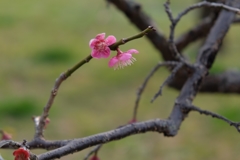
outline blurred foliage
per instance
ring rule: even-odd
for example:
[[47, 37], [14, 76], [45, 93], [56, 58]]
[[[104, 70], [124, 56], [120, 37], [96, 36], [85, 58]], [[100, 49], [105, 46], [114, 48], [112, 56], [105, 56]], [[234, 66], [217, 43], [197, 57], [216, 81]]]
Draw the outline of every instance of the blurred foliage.
[[30, 98], [24, 98], [20, 99], [16, 98], [11, 98], [13, 99], [7, 99], [0, 102], [0, 115], [2, 120], [7, 117], [10, 117], [18, 119], [18, 118], [29, 117], [40, 112], [39, 108], [37, 106], [37, 102]]
[[65, 63], [68, 62], [72, 59], [72, 55], [70, 50], [66, 48], [60, 47], [51, 47], [42, 50], [37, 53], [33, 59], [36, 62], [46, 64]]
[[[90, 39], [99, 33], [106, 32], [106, 36], [115, 35], [118, 39], [130, 36], [139, 32], [113, 4], [108, 7], [105, 0], [51, 0], [34, 1], [30, 0], [19, 1], [7, 0], [0, 0], [0, 7], [0, 113], [1, 117], [0, 126], [13, 134], [13, 139], [20, 142], [24, 139], [31, 140], [34, 133], [34, 126], [30, 116], [40, 114], [47, 101], [55, 80], [60, 74], [91, 53], [88, 44]], [[49, 114], [51, 122], [45, 132], [45, 138], [50, 140], [78, 138], [87, 136], [113, 129], [120, 125], [125, 124], [131, 119], [135, 98], [136, 91], [152, 68], [161, 58], [158, 52], [145, 37], [121, 46], [123, 51], [133, 48], [138, 49], [140, 53], [134, 57], [138, 60], [133, 65], [117, 71], [108, 68], [108, 59], [92, 60], [74, 73], [69, 79], [64, 82], [59, 90], [53, 106]], [[150, 159], [160, 159], [167, 160], [171, 159], [186, 160], [216, 159], [221, 160], [238, 160], [240, 156], [240, 145], [236, 143], [239, 138], [239, 133], [233, 128], [218, 120], [195, 113], [191, 113], [181, 127], [176, 137], [168, 138], [156, 133], [148, 133], [129, 137], [123, 140], [112, 142], [104, 146], [99, 153], [101, 159], [112, 159], [116, 160], [129, 159], [145, 160]], [[163, 96], [159, 97], [152, 105], [150, 101], [152, 96], [158, 91], [159, 87], [169, 74], [166, 68], [161, 68], [151, 79], [141, 99], [138, 117], [138, 121], [159, 118], [167, 118], [172, 109], [175, 99], [180, 92], [166, 86], [163, 90]], [[193, 104], [210, 111], [219, 112], [229, 118], [240, 121], [237, 115], [238, 110], [233, 108], [239, 108], [240, 100], [239, 95], [215, 94], [198, 94]], [[238, 43], [240, 38], [238, 23], [230, 29], [223, 54], [219, 54], [213, 67], [212, 72], [216, 73], [229, 68], [240, 68], [239, 53], [240, 47]], [[164, 0], [135, 0], [142, 4], [142, 9], [154, 19], [155, 23], [167, 37], [169, 33], [169, 21], [163, 6]], [[194, 11], [182, 18], [176, 29], [176, 38], [196, 24], [198, 11]], [[183, 0], [181, 1], [172, 1], [171, 6], [174, 16], [195, 1], [192, 0]], [[199, 46], [203, 43], [199, 42], [197, 44], [191, 45], [182, 52], [194, 62], [198, 52]], [[76, 160], [83, 159], [90, 149], [86, 149], [78, 153], [61, 158], [67, 160]], [[11, 150], [0, 150], [2, 156], [6, 159], [13, 159]], [[46, 152], [41, 150], [33, 150], [33, 153]], [[216, 127], [219, 123], [222, 126]]]

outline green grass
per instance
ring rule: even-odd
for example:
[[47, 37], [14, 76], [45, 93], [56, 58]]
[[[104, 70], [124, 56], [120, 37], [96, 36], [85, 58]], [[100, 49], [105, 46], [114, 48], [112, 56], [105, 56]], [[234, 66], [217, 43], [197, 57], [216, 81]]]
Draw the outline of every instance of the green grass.
[[[20, 142], [24, 139], [31, 140], [34, 132], [34, 126], [30, 116], [40, 114], [47, 101], [55, 80], [60, 74], [85, 57], [91, 52], [88, 45], [90, 39], [99, 33], [106, 32], [107, 35], [113, 34], [119, 39], [140, 32], [112, 4], [107, 8], [104, 0], [71, 0], [67, 1], [61, 0], [22, 1], [4, 0], [0, 2], [0, 116], [0, 128], [10, 132], [15, 140]], [[110, 130], [130, 120], [135, 99], [135, 93], [152, 67], [160, 60], [158, 51], [155, 50], [146, 38], [142, 38], [122, 46], [123, 51], [134, 47], [141, 52], [136, 56], [137, 62], [133, 65], [122, 70], [114, 71], [107, 66], [108, 59], [98, 60], [94, 59], [75, 72], [69, 79], [62, 84], [50, 113], [51, 122], [45, 133], [45, 138], [51, 140], [60, 139], [79, 138]], [[101, 159], [136, 159], [140, 160], [153, 159], [172, 159], [189, 160], [214, 159], [223, 160], [227, 159], [238, 160], [240, 147], [237, 142], [239, 135], [235, 129], [218, 120], [195, 113], [191, 113], [181, 127], [177, 136], [173, 138], [166, 138], [162, 134], [148, 133], [129, 137], [123, 140], [112, 142], [104, 146], [99, 154]], [[165, 86], [163, 96], [158, 98], [153, 104], [149, 103], [152, 97], [169, 74], [165, 68], [158, 71], [150, 81], [141, 99], [138, 120], [141, 121], [156, 118], [167, 118], [172, 109], [175, 99], [180, 92]], [[240, 100], [238, 95], [212, 94], [198, 94], [193, 103], [198, 106], [216, 112], [236, 121], [240, 120], [238, 115]], [[225, 47], [217, 57], [217, 61], [213, 66], [212, 73], [218, 73], [229, 68], [239, 68], [239, 45], [240, 35], [238, 34], [239, 26], [234, 25], [228, 33]], [[139, 1], [142, 5], [144, 10], [155, 20], [156, 24], [167, 37], [169, 33], [169, 21], [162, 5], [165, 1], [149, 0], [147, 1]], [[176, 31], [176, 36], [192, 27], [197, 20], [193, 17], [198, 13], [194, 12], [186, 16], [179, 24]], [[175, 15], [193, 2], [192, 0], [172, 1], [172, 10]], [[189, 46], [184, 52], [193, 61], [197, 54], [200, 41], [197, 45]], [[81, 152], [62, 158], [66, 160], [70, 159], [74, 160], [83, 159], [89, 148]], [[11, 150], [0, 150], [1, 155], [6, 159], [13, 159]], [[33, 153], [40, 153], [45, 151], [34, 149]]]

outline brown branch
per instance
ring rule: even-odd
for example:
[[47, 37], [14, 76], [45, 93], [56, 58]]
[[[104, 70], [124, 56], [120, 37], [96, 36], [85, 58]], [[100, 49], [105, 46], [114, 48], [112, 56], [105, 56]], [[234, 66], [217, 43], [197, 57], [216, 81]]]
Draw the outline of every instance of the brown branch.
[[205, 78], [201, 86], [200, 91], [203, 92], [210, 92], [227, 93], [240, 93], [240, 72], [232, 71], [227, 71], [225, 72], [220, 74], [210, 75]]
[[39, 121], [39, 125], [36, 127], [35, 134], [34, 138], [43, 138], [43, 131], [45, 124], [46, 119], [48, 116], [49, 111], [52, 105], [57, 94], [59, 88], [62, 82], [68, 78], [74, 72], [80, 67], [91, 60], [92, 59], [91, 54], [84, 59], [68, 70], [60, 75], [56, 80], [54, 86], [52, 90], [48, 101], [44, 109]]
[[110, 49], [112, 50], [116, 50], [119, 46], [124, 44], [128, 42], [142, 37], [148, 34], [149, 32], [154, 31], [155, 31], [154, 27], [152, 26], [148, 26], [148, 27], [139, 33], [135, 35], [128, 38], [123, 38], [117, 42], [109, 46]]
[[[199, 53], [198, 62], [202, 64], [208, 68], [211, 68], [213, 62], [221, 44], [224, 37], [226, 33], [227, 33], [230, 26], [235, 17], [235, 13], [224, 10], [222, 10], [219, 16], [209, 34], [207, 38], [205, 43], [201, 49]], [[237, 0], [233, 0], [230, 2], [228, 1], [227, 5], [232, 5], [236, 7], [239, 7], [238, 1]]]
[[[205, 78], [204, 79], [199, 90], [199, 92], [218, 93], [240, 93], [240, 72], [232, 71], [227, 71], [222, 73], [216, 74], [211, 74], [209, 75]], [[179, 90], [181, 89], [187, 78], [187, 74], [178, 74], [173, 81], [172, 81], [168, 84], [169, 86]]]
[[207, 116], [213, 116], [211, 117], [216, 118], [226, 122], [227, 123], [231, 126], [234, 126], [238, 131], [239, 133], [240, 131], [240, 123], [238, 122], [234, 122], [230, 120], [225, 117], [215, 113], [211, 112], [212, 111], [203, 110], [200, 108], [193, 105], [188, 106], [184, 105], [186, 106], [182, 106], [182, 108], [184, 112], [195, 111], [201, 113], [199, 114], [203, 114]]
[[[165, 120], [156, 119], [154, 120], [150, 120], [142, 122], [135, 123], [123, 126], [120, 128], [106, 132], [90, 136], [84, 138], [76, 139], [67, 145], [57, 149], [38, 155], [38, 160], [43, 160], [54, 159], [62, 157], [69, 154], [83, 150], [92, 146], [97, 145], [88, 156], [88, 157], [102, 144], [110, 142], [115, 140], [119, 140], [129, 136], [148, 132], [155, 132], [162, 133], [166, 136], [175, 136], [170, 134], [178, 130], [177, 125], [173, 120], [169, 119]], [[240, 123], [236, 123], [229, 120], [228, 119], [214, 113], [208, 111], [202, 110], [196, 107], [191, 106], [191, 107], [178, 104], [180, 106], [181, 110], [180, 110], [182, 114], [186, 114], [190, 111], [197, 111], [203, 114], [207, 115], [211, 115], [216, 118], [223, 120], [233, 126], [239, 126]], [[235, 128], [239, 131], [240, 131], [237, 127]]]

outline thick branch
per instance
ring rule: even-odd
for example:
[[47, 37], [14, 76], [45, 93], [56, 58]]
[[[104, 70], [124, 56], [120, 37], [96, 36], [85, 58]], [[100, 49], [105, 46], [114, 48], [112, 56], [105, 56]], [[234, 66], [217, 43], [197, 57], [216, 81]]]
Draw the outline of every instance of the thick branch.
[[[203, 64], [208, 68], [210, 68], [221, 45], [222, 41], [230, 26], [235, 17], [235, 13], [234, 12], [230, 12], [226, 10], [222, 10], [218, 18], [215, 23], [214, 27], [211, 30], [209, 35], [208, 36], [204, 45], [201, 49], [199, 53], [198, 62]], [[237, 0], [231, 0], [233, 1], [228, 1], [227, 5], [237, 7], [239, 7], [239, 1]]]
[[[212, 93], [210, 92], [216, 93], [214, 92], [223, 93], [240, 93], [240, 72], [232, 71], [228, 71], [218, 74], [211, 74], [209, 75], [205, 78], [204, 79], [202, 83], [199, 91], [202, 92], [207, 92]], [[187, 73], [184, 77], [184, 75], [178, 75], [173, 81], [169, 83], [169, 86], [174, 88], [177, 89], [181, 89], [187, 78]]]
[[169, 129], [170, 130], [175, 129], [175, 125], [169, 120], [163, 120], [158, 119], [154, 120], [151, 120], [143, 122], [130, 124], [114, 130], [87, 137], [79, 139], [75, 139], [72, 143], [70, 143], [67, 145], [58, 149], [53, 150], [46, 153], [40, 154], [38, 157], [39, 160], [46, 160], [59, 158], [65, 155], [76, 152], [95, 145], [109, 142], [114, 140], [118, 140], [126, 137], [131, 135], [143, 133], [151, 131], [161, 133], [163, 133], [167, 135]]

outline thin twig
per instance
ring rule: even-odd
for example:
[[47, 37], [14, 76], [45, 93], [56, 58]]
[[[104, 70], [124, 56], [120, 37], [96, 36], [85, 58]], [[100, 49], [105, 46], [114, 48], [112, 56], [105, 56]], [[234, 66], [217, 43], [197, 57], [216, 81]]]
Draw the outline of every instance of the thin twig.
[[147, 84], [150, 79], [158, 69], [162, 66], [175, 66], [179, 64], [179, 62], [171, 61], [168, 61], [164, 62], [160, 62], [155, 66], [153, 68], [150, 72], [146, 77], [144, 81], [140, 87], [138, 89], [136, 94], [137, 96], [135, 103], [133, 115], [133, 119], [135, 119], [136, 121], [137, 117], [137, 112], [139, 105], [139, 101], [140, 103], [141, 96], [144, 90], [147, 85]]
[[74, 72], [83, 65], [88, 62], [92, 59], [92, 58], [91, 54], [84, 59], [68, 70], [60, 75], [56, 80], [54, 86], [52, 90], [48, 101], [41, 116], [39, 122], [39, 126], [38, 124], [37, 129], [35, 134], [35, 138], [43, 137], [43, 131], [45, 124], [46, 119], [48, 116], [49, 111], [52, 105], [57, 94], [59, 88], [62, 82], [68, 78]]
[[183, 63], [179, 63], [172, 71], [171, 73], [168, 77], [163, 83], [160, 87], [159, 91], [155, 94], [151, 101], [151, 103], [159, 96], [162, 94], [162, 90], [164, 86], [168, 84], [174, 77], [179, 69], [184, 65]]
[[152, 26], [148, 26], [148, 28], [147, 28], [141, 32], [135, 35], [128, 38], [123, 38], [117, 42], [109, 46], [110, 49], [112, 50], [116, 50], [118, 47], [119, 46], [124, 44], [128, 42], [142, 37], [148, 34], [149, 32], [154, 31], [155, 31], [154, 27]]
[[97, 153], [102, 146], [104, 144], [100, 144], [96, 146], [84, 157], [84, 160], [88, 160], [89, 157], [93, 154], [97, 154]]
[[[178, 50], [174, 42], [174, 34], [175, 28], [177, 24], [183, 16], [189, 12], [190, 11], [197, 8], [206, 7], [210, 7], [221, 8], [225, 9], [229, 11], [236, 12], [234, 13], [240, 14], [240, 10], [238, 8], [230, 7], [230, 6], [218, 3], [208, 2], [206, 1], [200, 2], [190, 6], [180, 13], [178, 15], [176, 18], [173, 18], [173, 16], [169, 6], [170, 4], [170, 0], [166, 0], [168, 1], [164, 4], [165, 10], [171, 22], [170, 30], [169, 41], [171, 47], [174, 52], [176, 57], [181, 61], [188, 65], [185, 60], [181, 55]], [[191, 65], [188, 66], [191, 67]]]
[[203, 110], [200, 108], [193, 105], [182, 105], [182, 107], [181, 105], [182, 109], [187, 111], [187, 112], [191, 111], [195, 111], [201, 113], [199, 114], [203, 114], [207, 116], [213, 116], [211, 117], [216, 118], [222, 120], [226, 122], [231, 126], [234, 126], [238, 131], [239, 133], [240, 131], [240, 122], [234, 122], [230, 120], [225, 117], [215, 113], [211, 112], [212, 111]]

